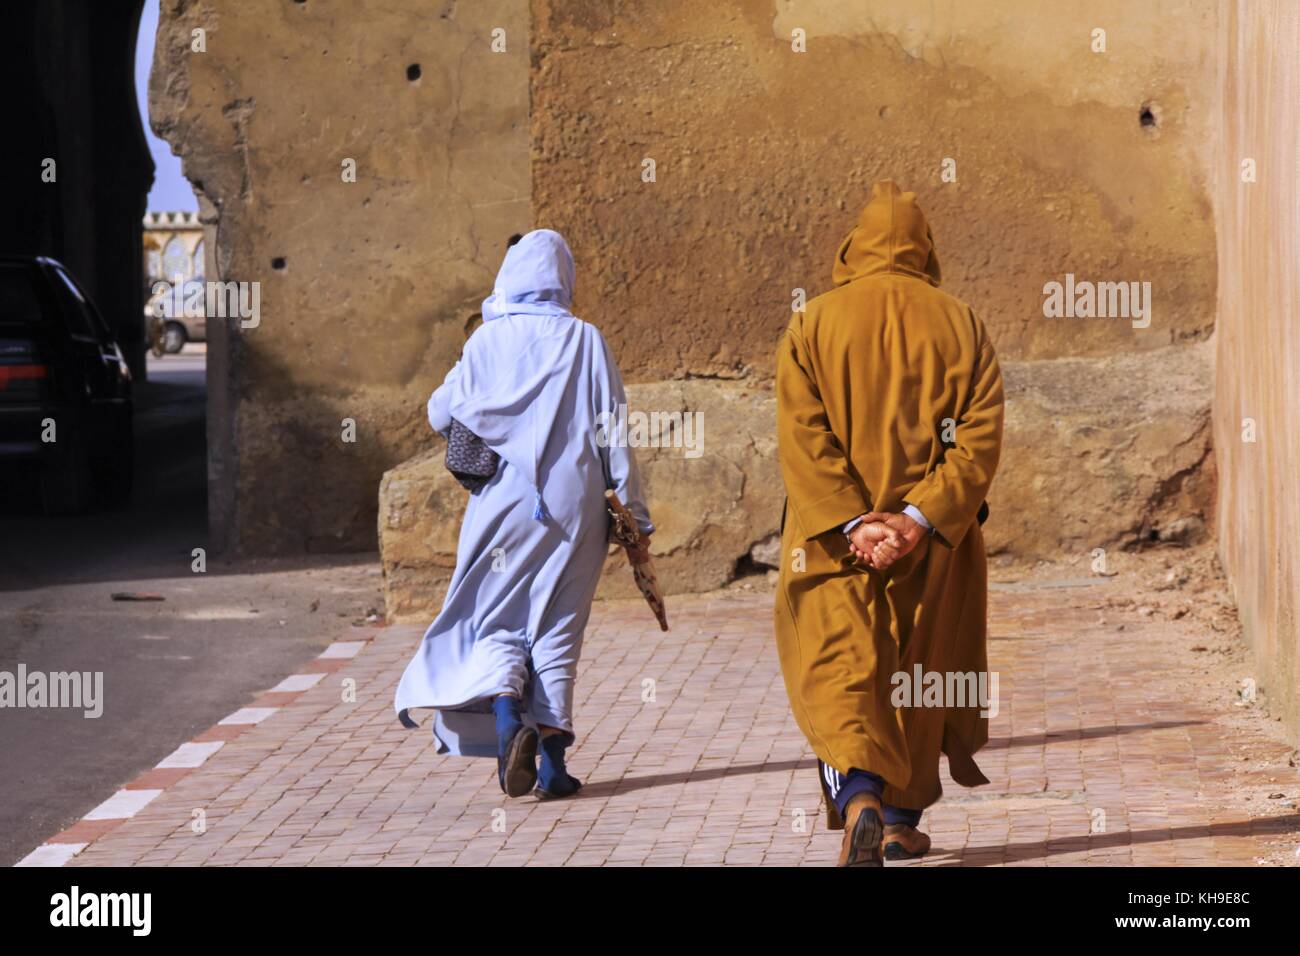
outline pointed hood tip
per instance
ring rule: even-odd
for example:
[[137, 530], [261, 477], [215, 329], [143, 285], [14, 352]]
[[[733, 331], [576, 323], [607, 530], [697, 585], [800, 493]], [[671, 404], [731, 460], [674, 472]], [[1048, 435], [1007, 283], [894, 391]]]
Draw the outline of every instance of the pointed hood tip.
[[485, 322], [513, 314], [571, 314], [575, 277], [575, 267], [572, 253], [564, 237], [554, 230], [542, 228], [529, 231], [508, 248], [497, 275], [492, 295], [484, 300], [481, 314]]
[[883, 178], [873, 184], [871, 197], [859, 217], [858, 223], [841, 244], [833, 270], [833, 279], [836, 286], [867, 276], [889, 273], [908, 275], [925, 280], [936, 287], [941, 283], [941, 271], [929, 225], [917, 202], [916, 193], [902, 190], [893, 178]]

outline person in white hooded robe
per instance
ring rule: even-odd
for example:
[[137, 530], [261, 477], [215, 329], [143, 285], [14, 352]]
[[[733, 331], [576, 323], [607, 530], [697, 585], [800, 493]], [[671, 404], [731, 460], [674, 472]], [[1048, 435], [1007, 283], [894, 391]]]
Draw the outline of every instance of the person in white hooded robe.
[[427, 630], [396, 691], [395, 707], [404, 726], [415, 726], [408, 713], [413, 708], [434, 708], [433, 730], [441, 753], [497, 757], [500, 788], [510, 796], [568, 797], [581, 785], [565, 769], [564, 752], [575, 740], [572, 716], [576, 670], [596, 586], [607, 551], [609, 523], [603, 493], [611, 487], [631, 511], [644, 537], [655, 530], [643, 501], [633, 451], [614, 442], [627, 403], [619, 369], [599, 330], [571, 314], [575, 265], [566, 241], [557, 233], [546, 229], [529, 232], [508, 249], [491, 296], [483, 302], [483, 322], [468, 339], [461, 358], [427, 403], [430, 426], [445, 434], [455, 418], [501, 457], [494, 476], [470, 495], [460, 532], [456, 567], [440, 614]]

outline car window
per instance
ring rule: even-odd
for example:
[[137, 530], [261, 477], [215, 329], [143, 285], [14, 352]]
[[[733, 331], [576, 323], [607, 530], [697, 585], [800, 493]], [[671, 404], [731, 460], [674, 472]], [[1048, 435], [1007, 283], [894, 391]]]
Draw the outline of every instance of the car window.
[[38, 292], [34, 282], [31, 268], [23, 265], [11, 264], [0, 264], [0, 322], [27, 325], [43, 324], [44, 317]]
[[94, 308], [76, 283], [63, 269], [56, 267], [51, 270], [58, 278], [63, 289], [68, 295], [59, 296], [63, 301], [65, 314], [70, 332], [74, 335], [87, 338], [106, 340], [110, 338], [101, 320], [94, 312]]
[[115, 341], [115, 337], [108, 327], [106, 322], [92, 300], [86, 299], [87, 307], [93, 323], [97, 330], [102, 341], [106, 343], [111, 343]]

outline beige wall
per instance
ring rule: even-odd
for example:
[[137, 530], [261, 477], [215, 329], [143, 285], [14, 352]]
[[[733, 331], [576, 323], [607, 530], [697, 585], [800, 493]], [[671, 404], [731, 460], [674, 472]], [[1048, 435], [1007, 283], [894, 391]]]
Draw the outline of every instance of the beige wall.
[[[262, 320], [257, 330], [214, 323], [209, 351], [210, 524], [239, 548], [254, 552], [333, 551], [373, 547], [379, 475], [432, 443], [422, 405], [460, 349], [465, 320], [489, 288], [507, 234], [536, 224], [568, 234], [579, 262], [578, 313], [603, 328], [632, 383], [725, 378], [764, 391], [794, 289], [825, 290], [834, 251], [875, 179], [890, 174], [918, 191], [934, 224], [948, 288], [969, 300], [991, 328], [1007, 368], [1009, 450], [992, 498], [991, 547], [1029, 557], [1129, 545], [1184, 517], [1204, 517], [1213, 488], [1208, 426], [1210, 371], [1203, 344], [1213, 330], [1216, 272], [1210, 189], [1214, 88], [1215, 8], [1193, 0], [1056, 5], [977, 0], [890, 5], [806, 0], [659, 0], [492, 0], [424, 5], [375, 0], [362, 17], [341, 1], [181, 0], [165, 5], [152, 92], [154, 126], [178, 149], [201, 200], [213, 278], [261, 282]], [[780, 518], [756, 497], [744, 521], [723, 518], [737, 502], [720, 499], [662, 538], [681, 541], [682, 579], [726, 577]], [[1126, 319], [1044, 319], [1042, 285], [1069, 272], [1094, 281], [1150, 281], [1156, 305], [1151, 328], [1135, 330]], [[715, 464], [750, 489], [767, 466], [734, 429], [708, 427]], [[693, 408], [727, 422], [728, 395], [692, 387]], [[676, 483], [650, 490], [661, 511], [673, 514]], [[490, 52], [491, 30], [506, 28], [507, 53]], [[358, 183], [340, 181], [342, 159], [357, 160]], [[207, 52], [190, 52], [192, 30], [206, 29]], [[357, 443], [341, 442], [342, 419], [356, 420]], [[657, 183], [642, 182], [642, 159], [657, 161]], [[956, 160], [957, 182], [940, 181], [943, 159]], [[794, 29], [807, 32], [807, 53], [791, 51]], [[1091, 51], [1095, 28], [1106, 29], [1106, 53]], [[1145, 105], [1157, 123], [1138, 122]]]
[[[1241, 0], [1228, 4], [1221, 34], [1223, 98], [1215, 166], [1220, 271], [1215, 437], [1220, 474], [1218, 509], [1219, 545], [1257, 666], [1256, 678], [1271, 711], [1285, 718], [1293, 732], [1300, 734], [1300, 666], [1296, 615], [1300, 604], [1300, 302], [1300, 198], [1298, 155], [1297, 91], [1300, 87], [1300, 6], [1288, 0]], [[1242, 182], [1242, 161], [1255, 159], [1258, 181]], [[1254, 420], [1255, 442], [1244, 441], [1243, 419]]]
[[[736, 378], [761, 386], [770, 379], [775, 344], [789, 317], [793, 288], [814, 295], [828, 288], [833, 256], [877, 178], [891, 176], [918, 193], [934, 229], [947, 289], [970, 302], [992, 331], [1008, 381], [1008, 441], [986, 531], [990, 549], [1032, 559], [1134, 546], [1175, 529], [1194, 540], [1211, 523], [1213, 492], [1210, 416], [1216, 253], [1210, 186], [1215, 103], [1215, 8], [1197, 0], [1072, 4], [971, 0], [884, 4], [838, 0], [666, 0], [653, 4], [600, 0], [533, 0], [533, 197], [536, 220], [568, 235], [579, 263], [578, 311], [605, 331], [629, 379]], [[1070, 273], [1090, 281], [1150, 282], [1154, 309], [1149, 329], [1114, 318], [1050, 319], [1043, 316], [1043, 286]], [[956, 182], [943, 182], [944, 159], [955, 160]], [[655, 183], [642, 178], [646, 158], [655, 160]], [[806, 53], [792, 49], [795, 29], [806, 36]], [[1105, 30], [1105, 52], [1093, 51], [1096, 29]]]
[[[1208, 509], [1218, 457], [1220, 543], [1268, 696], [1296, 720], [1300, 438], [1295, 115], [1297, 8], [1286, 0], [1047, 3], [975, 0], [885, 4], [853, 0], [487, 0], [423, 4], [329, 0], [170, 0], [164, 6], [151, 93], [153, 126], [177, 149], [200, 199], [212, 278], [261, 283], [261, 326], [211, 328], [209, 426], [212, 530], [247, 552], [341, 550], [374, 546], [377, 485], [382, 471], [431, 445], [422, 403], [457, 355], [466, 320], [490, 285], [505, 236], [534, 224], [556, 227], [569, 236], [579, 263], [578, 312], [604, 329], [638, 393], [708, 411], [755, 401], [753, 428], [761, 430], [773, 352], [796, 286], [812, 295], [827, 288], [832, 254], [876, 178], [889, 175], [918, 191], [934, 226], [948, 288], [971, 302], [989, 325], [1005, 363], [1009, 395], [1007, 456], [992, 497], [991, 547], [1028, 556], [1127, 545]], [[712, 484], [670, 461], [652, 481], [679, 586], [722, 580], [776, 529], [769, 462], [738, 426], [712, 433]], [[1049, 320], [1042, 316], [1042, 285], [1069, 272], [1090, 280], [1152, 282], [1155, 319], [1147, 330], [1121, 320]], [[701, 508], [674, 518], [673, 501], [692, 488], [711, 488]], [[1209, 442], [1212, 367], [1206, 353], [1219, 309], [1212, 455]], [[1239, 162], [1255, 157], [1260, 181], [1240, 183]], [[686, 391], [655, 387], [655, 381], [703, 378]], [[506, 28], [507, 53], [489, 49], [493, 27]], [[358, 442], [341, 442], [341, 419], [356, 419]], [[438, 504], [424, 488], [409, 506], [422, 513]], [[1258, 441], [1241, 441], [1241, 419], [1255, 419]], [[357, 161], [357, 183], [341, 181], [343, 159]], [[194, 29], [206, 30], [206, 53], [190, 51]], [[656, 160], [657, 183], [642, 181], [643, 159]], [[940, 180], [944, 159], [956, 160], [956, 183]], [[807, 53], [791, 51], [793, 30], [807, 34]], [[1106, 53], [1092, 51], [1093, 30], [1106, 30]], [[708, 379], [742, 379], [734, 396]], [[452, 498], [437, 520], [456, 523]]]
[[[490, 287], [506, 238], [528, 224], [528, 14], [526, 0], [427, 3], [369, 0], [365, 5], [329, 0], [300, 4], [268, 0], [181, 0], [164, 4], [151, 89], [152, 125], [178, 151], [201, 202], [218, 279], [261, 283], [261, 325], [251, 330], [210, 322], [209, 375], [210, 515], [213, 531], [241, 550], [260, 552], [340, 551], [375, 546], [376, 491], [382, 472], [429, 442], [422, 405], [460, 350], [464, 322]], [[506, 53], [491, 52], [491, 30], [506, 29]], [[343, 418], [356, 420], [356, 444], [341, 441]], [[342, 182], [342, 161], [356, 160], [357, 182]], [[190, 51], [194, 29], [206, 30], [206, 52]], [[419, 64], [420, 79], [408, 81], [409, 65]]]
[[[925, 3], [869, 3], [864, 0], [665, 0], [652, 4], [599, 0], [534, 0], [533, 183], [536, 217], [569, 235], [580, 265], [579, 304], [608, 334], [632, 378], [770, 375], [774, 344], [788, 319], [792, 288], [825, 291], [837, 243], [852, 226], [874, 180], [890, 175], [918, 193], [933, 226], [948, 289], [971, 302], [989, 325], [1005, 359], [1032, 359], [1148, 350], [1209, 336], [1215, 303], [1215, 248], [1208, 182], [1213, 84], [1214, 8], [1198, 0], [1048, 4], [1032, 0], [937, 0]], [[1115, 320], [1053, 322], [1042, 318], [1042, 286], [1067, 272], [1096, 279], [1152, 282], [1156, 320], [1144, 331]], [[939, 179], [944, 158], [956, 160], [957, 182]], [[1094, 28], [1106, 29], [1106, 53], [1091, 52]], [[642, 182], [641, 162], [655, 159], [657, 183]], [[806, 31], [807, 53], [792, 52], [792, 30]], [[1158, 124], [1143, 128], [1138, 117], [1148, 103]]]

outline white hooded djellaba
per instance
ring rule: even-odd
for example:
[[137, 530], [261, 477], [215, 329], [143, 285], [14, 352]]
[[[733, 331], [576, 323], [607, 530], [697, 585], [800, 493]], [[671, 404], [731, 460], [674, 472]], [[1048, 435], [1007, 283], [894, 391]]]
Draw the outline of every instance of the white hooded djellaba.
[[562, 729], [572, 741], [574, 682], [583, 636], [609, 540], [604, 491], [612, 487], [633, 513], [643, 534], [654, 530], [642, 497], [632, 450], [602, 438], [614, 434], [626, 403], [620, 372], [599, 330], [571, 314], [575, 264], [565, 240], [555, 231], [531, 231], [507, 251], [492, 295], [483, 304], [483, 323], [468, 339], [461, 358], [429, 400], [428, 415], [433, 429], [446, 434], [454, 417], [501, 456], [495, 475], [469, 497], [459, 538], [456, 567], [440, 614], [426, 632], [396, 691], [395, 706], [403, 725], [416, 726], [407, 711], [432, 707], [439, 751], [471, 756], [497, 756], [497, 742], [490, 700], [504, 692], [522, 697], [525, 722]]

